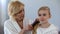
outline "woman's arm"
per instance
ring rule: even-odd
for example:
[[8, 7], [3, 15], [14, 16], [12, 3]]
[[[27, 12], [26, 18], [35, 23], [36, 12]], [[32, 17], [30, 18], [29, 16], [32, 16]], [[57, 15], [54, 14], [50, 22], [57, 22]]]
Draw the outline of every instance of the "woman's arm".
[[5, 26], [4, 27], [4, 34], [24, 34], [25, 30], [23, 29], [19, 32], [14, 31], [11, 29]]
[[11, 24], [9, 21], [6, 21], [4, 24], [4, 34], [16, 34], [23, 33], [25, 32], [20, 30], [20, 32], [19, 32], [16, 30], [15, 29]]

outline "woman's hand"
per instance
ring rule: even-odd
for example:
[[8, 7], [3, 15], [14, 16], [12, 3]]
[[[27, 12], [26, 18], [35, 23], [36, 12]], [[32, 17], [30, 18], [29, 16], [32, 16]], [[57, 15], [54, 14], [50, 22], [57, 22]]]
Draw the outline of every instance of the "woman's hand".
[[32, 25], [29, 25], [27, 26], [21, 30], [19, 34], [24, 34], [25, 30], [26, 31], [34, 30], [33, 29]]
[[32, 25], [28, 25], [28, 30], [33, 30], [33, 29]]
[[18, 33], [20, 34], [24, 34], [25, 30], [23, 29]]

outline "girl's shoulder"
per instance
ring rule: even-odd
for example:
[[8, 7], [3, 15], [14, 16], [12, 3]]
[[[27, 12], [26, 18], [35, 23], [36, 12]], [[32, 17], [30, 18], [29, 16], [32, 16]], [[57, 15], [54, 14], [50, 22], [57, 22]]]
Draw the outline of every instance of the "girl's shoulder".
[[51, 24], [49, 28], [49, 29], [54, 30], [58, 30], [58, 27], [56, 25], [52, 24]]

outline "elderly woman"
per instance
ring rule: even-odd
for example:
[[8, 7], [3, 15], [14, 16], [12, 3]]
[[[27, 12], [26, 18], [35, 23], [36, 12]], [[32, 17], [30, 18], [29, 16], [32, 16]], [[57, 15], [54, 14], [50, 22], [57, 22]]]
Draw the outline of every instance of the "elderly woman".
[[[24, 4], [18, 1], [11, 1], [8, 6], [8, 12], [10, 19], [7, 20], [7, 21], [5, 21], [5, 23], [4, 23], [4, 34], [26, 34], [25, 32], [32, 29], [32, 28], [31, 26], [26, 26], [26, 27], [23, 27], [23, 24], [26, 20], [24, 19], [24, 14], [26, 13], [24, 12]], [[30, 34], [31, 32], [30, 33], [28, 31], [27, 34]], [[27, 25], [27, 24], [24, 24]], [[25, 20], [25, 21], [24, 21]], [[27, 20], [28, 21], [28, 20]], [[27, 22], [28, 23], [28, 22]]]

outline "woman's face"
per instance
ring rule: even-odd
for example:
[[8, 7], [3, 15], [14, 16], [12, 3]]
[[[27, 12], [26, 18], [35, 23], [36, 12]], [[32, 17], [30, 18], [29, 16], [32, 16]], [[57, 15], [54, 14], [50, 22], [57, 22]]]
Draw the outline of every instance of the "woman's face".
[[20, 21], [24, 19], [24, 6], [20, 6], [20, 13], [19, 11], [16, 15], [15, 13], [15, 19], [19, 20]]
[[50, 17], [48, 10], [40, 10], [38, 13], [39, 21], [43, 23], [46, 23]]

